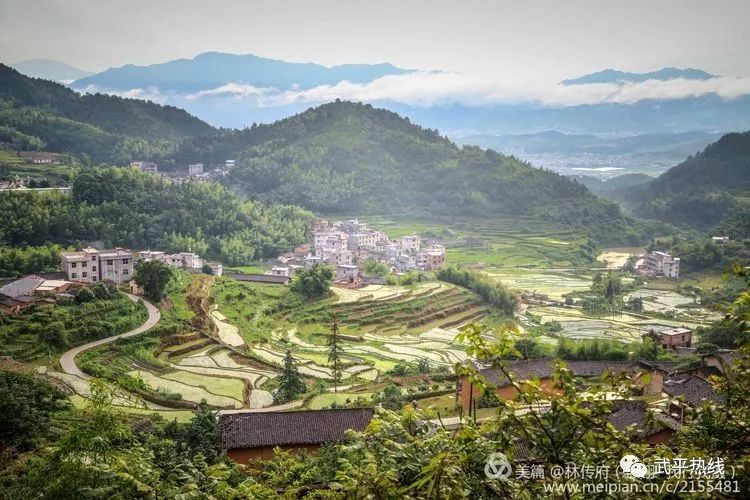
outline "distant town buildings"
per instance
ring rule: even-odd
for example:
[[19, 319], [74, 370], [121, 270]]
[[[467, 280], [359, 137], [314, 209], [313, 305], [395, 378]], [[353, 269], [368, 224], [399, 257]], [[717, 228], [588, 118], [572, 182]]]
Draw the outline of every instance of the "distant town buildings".
[[195, 163], [197, 164], [192, 164], [188, 165], [188, 175], [191, 176], [195, 176], [200, 175], [204, 173], [204, 167], [203, 163]]
[[19, 157], [24, 160], [36, 164], [48, 164], [57, 165], [63, 163], [62, 159], [62, 155], [57, 153], [35, 152], [19, 152]]
[[140, 171], [154, 174], [158, 173], [158, 166], [156, 163], [148, 161], [135, 161], [130, 163], [131, 167], [139, 169]]
[[647, 254], [636, 263], [635, 270], [640, 274], [650, 276], [662, 276], [675, 279], [679, 279], [680, 263], [680, 259], [665, 252], [654, 251]]

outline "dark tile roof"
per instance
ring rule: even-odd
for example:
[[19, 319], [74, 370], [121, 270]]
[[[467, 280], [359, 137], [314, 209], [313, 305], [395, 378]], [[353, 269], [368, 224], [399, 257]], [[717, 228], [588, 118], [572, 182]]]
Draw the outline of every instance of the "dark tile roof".
[[363, 408], [359, 409], [341, 409], [276, 412], [239, 413], [221, 414], [219, 422], [222, 446], [224, 450], [232, 449], [287, 445], [318, 444], [328, 442], [341, 441], [344, 437], [344, 432], [349, 429], [360, 431], [365, 429], [374, 415], [374, 408]]
[[272, 275], [258, 274], [230, 273], [225, 275], [226, 277], [240, 281], [286, 284], [290, 281], [290, 277]]
[[667, 394], [675, 398], [682, 397], [687, 405], [697, 407], [708, 401], [713, 402], [720, 402], [725, 400], [724, 396], [715, 392], [711, 384], [703, 378], [696, 376], [680, 380], [666, 380], [663, 386], [663, 391]]
[[635, 400], [623, 400], [614, 402], [613, 410], [607, 420], [617, 429], [621, 431], [632, 430], [634, 437], [645, 437], [665, 429], [664, 425], [655, 420], [649, 420], [647, 404], [643, 401]]
[[[517, 380], [528, 380], [536, 377], [542, 379], [552, 377], [556, 364], [556, 360], [549, 358], [513, 361], [508, 364], [508, 370], [514, 374]], [[568, 361], [567, 365], [575, 376], [584, 377], [592, 377], [602, 375], [609, 371], [616, 372], [623, 372], [628, 371], [634, 366], [634, 362], [626, 361]], [[510, 383], [500, 369], [494, 368], [486, 368], [479, 371], [490, 382], [500, 387], [505, 386]]]

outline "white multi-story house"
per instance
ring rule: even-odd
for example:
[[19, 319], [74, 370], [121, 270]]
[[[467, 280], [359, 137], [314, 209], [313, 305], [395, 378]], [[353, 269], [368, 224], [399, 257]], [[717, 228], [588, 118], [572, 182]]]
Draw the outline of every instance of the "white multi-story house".
[[679, 277], [680, 258], [674, 257], [665, 252], [654, 251], [646, 254], [642, 262], [640, 262], [637, 269], [639, 273], [651, 276], [663, 276], [676, 279]]
[[109, 280], [118, 284], [132, 280], [133, 274], [133, 263], [134, 257], [131, 251], [120, 248], [99, 251], [91, 247], [87, 247], [77, 252], [61, 252], [61, 267], [66, 279], [71, 281], [89, 284], [104, 280]]
[[404, 252], [415, 253], [420, 251], [421, 244], [421, 240], [418, 235], [414, 234], [415, 235], [403, 236], [399, 239], [400, 250]]

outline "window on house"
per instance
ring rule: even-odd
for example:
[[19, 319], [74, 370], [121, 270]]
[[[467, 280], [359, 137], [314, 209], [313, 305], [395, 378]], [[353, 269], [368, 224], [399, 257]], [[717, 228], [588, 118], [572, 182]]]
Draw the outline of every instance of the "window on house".
[[92, 266], [92, 270], [95, 271], [97, 270], [97, 266], [93, 265], [95, 266]]
[[72, 273], [71, 277], [72, 279], [76, 279], [77, 278], [77, 274], [76, 273]]
[[113, 260], [107, 260], [107, 265], [109, 266], [113, 265]]
[[86, 268], [87, 266], [87, 262], [82, 262], [82, 268]]
[[87, 272], [83, 272], [82, 275], [83, 278], [85, 278], [89, 275], [88, 274]]
[[122, 263], [123, 265], [127, 265], [128, 263], [128, 259], [123, 259]]
[[123, 272], [124, 275], [128, 275], [129, 274], [129, 270], [128, 269], [124, 269]]
[[77, 263], [76, 262], [72, 262], [74, 263], [71, 263], [71, 268], [75, 268], [77, 267]]
[[92, 262], [95, 262], [96, 260], [96, 256], [92, 256], [91, 258]]
[[93, 282], [95, 282], [99, 279], [95, 276], [93, 276], [92, 279]]

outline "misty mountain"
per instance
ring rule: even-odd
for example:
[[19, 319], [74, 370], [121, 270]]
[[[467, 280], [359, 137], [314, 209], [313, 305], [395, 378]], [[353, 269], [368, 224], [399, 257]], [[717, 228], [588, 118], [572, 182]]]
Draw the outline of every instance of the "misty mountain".
[[738, 222], [726, 230], [745, 237], [750, 233], [750, 191], [750, 132], [728, 134], [709, 146], [701, 153], [691, 157], [649, 182], [631, 187], [618, 195], [618, 199], [636, 215], [693, 228], [707, 228], [731, 219]]
[[81, 90], [92, 88], [104, 91], [127, 91], [133, 89], [157, 88], [165, 92], [195, 92], [211, 90], [231, 83], [263, 88], [289, 89], [296, 86], [306, 89], [321, 85], [330, 85], [346, 80], [355, 83], [365, 83], [387, 75], [403, 74], [410, 71], [387, 64], [348, 64], [330, 67], [312, 63], [295, 63], [265, 58], [250, 54], [242, 55], [214, 52], [207, 52], [190, 59], [180, 59], [158, 64], [143, 66], [129, 65], [104, 71], [75, 81], [71, 87]]
[[619, 70], [609, 69], [589, 74], [577, 78], [562, 80], [561, 85], [595, 84], [598, 83], [621, 83], [628, 82], [633, 83], [651, 80], [668, 80], [680, 78], [691, 80], [706, 80], [716, 76], [699, 69], [690, 68], [682, 69], [671, 67], [666, 67], [656, 71], [641, 73], [624, 72]]
[[643, 174], [626, 174], [603, 180], [592, 176], [582, 175], [572, 176], [579, 182], [584, 185], [592, 192], [598, 196], [616, 200], [620, 198], [623, 192], [635, 186], [639, 186], [647, 183], [653, 180], [653, 177]]
[[187, 137], [210, 135], [217, 132], [214, 128], [183, 110], [146, 101], [101, 94], [80, 94], [56, 82], [28, 77], [7, 66], [0, 64], [0, 143], [18, 149], [33, 150], [37, 149], [65, 153], [72, 153], [87, 161], [120, 164], [126, 163], [137, 157], [163, 158], [173, 153], [180, 141]]
[[94, 74], [94, 72], [83, 70], [70, 65], [61, 61], [45, 59], [31, 59], [18, 62], [10, 65], [21, 73], [31, 77], [57, 81], [60, 82], [71, 82]]

